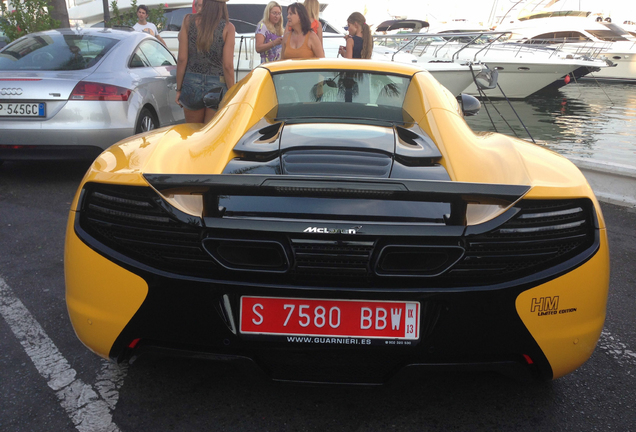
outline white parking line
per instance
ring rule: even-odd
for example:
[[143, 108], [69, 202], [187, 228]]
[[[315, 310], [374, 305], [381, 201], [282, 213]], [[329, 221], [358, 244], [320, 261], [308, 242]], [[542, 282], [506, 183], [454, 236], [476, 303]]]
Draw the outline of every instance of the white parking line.
[[118, 388], [122, 385], [125, 369], [114, 372], [116, 366], [103, 368], [96, 384], [99, 394], [88, 384], [76, 377], [76, 372], [62, 355], [40, 325], [16, 296], [1, 276], [0, 278], [0, 314], [5, 320], [42, 377], [46, 379], [49, 387], [54, 390], [62, 406], [80, 432], [115, 432], [120, 430], [112, 420], [111, 412], [118, 398]]
[[[620, 366], [627, 366], [636, 367], [636, 352], [628, 349], [627, 345], [623, 343], [608, 332], [604, 330], [601, 335], [598, 345], [598, 347], [616, 360]], [[628, 370], [628, 375], [632, 372]]]
[[95, 383], [95, 387], [100, 395], [108, 405], [111, 411], [114, 410], [119, 397], [119, 389], [123, 384], [127, 371], [127, 364], [118, 365], [114, 363], [104, 360], [102, 366], [101, 372], [99, 374]]

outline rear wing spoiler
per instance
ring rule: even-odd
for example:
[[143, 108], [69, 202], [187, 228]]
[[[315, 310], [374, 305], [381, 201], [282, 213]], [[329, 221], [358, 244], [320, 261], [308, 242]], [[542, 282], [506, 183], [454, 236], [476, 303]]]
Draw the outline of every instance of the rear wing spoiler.
[[204, 218], [221, 218], [224, 210], [219, 208], [219, 197], [230, 195], [255, 196], [270, 196], [363, 199], [377, 199], [389, 201], [414, 201], [450, 203], [451, 212], [446, 221], [446, 225], [465, 226], [467, 204], [487, 204], [509, 207], [523, 197], [532, 187], [525, 185], [516, 185], [419, 180], [310, 176], [281, 176], [242, 174], [222, 175], [144, 174], [146, 181], [160, 193], [202, 194], [204, 203]]

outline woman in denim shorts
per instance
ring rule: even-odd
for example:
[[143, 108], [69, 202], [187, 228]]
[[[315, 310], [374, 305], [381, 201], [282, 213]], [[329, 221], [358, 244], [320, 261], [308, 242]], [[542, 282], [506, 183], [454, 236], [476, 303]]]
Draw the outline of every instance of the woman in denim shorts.
[[200, 13], [190, 14], [185, 17], [178, 37], [179, 45], [177, 68], [177, 88], [176, 103], [183, 107], [186, 123], [208, 123], [217, 111], [204, 106], [203, 97], [212, 89], [221, 86], [225, 91], [234, 85], [234, 74], [233, 59], [235, 39], [235, 27], [229, 20], [228, 10], [224, 0], [204, 0]]

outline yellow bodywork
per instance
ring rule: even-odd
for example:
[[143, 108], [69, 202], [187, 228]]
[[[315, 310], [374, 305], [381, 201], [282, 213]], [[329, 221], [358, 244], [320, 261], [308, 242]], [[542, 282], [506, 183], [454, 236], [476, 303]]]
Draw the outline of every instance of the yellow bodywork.
[[553, 371], [553, 378], [557, 378], [573, 371], [584, 363], [592, 354], [602, 331], [606, 313], [606, 307], [609, 283], [609, 254], [605, 229], [600, 231], [601, 239], [600, 249], [588, 262], [574, 270], [558, 278], [523, 292], [516, 300], [517, 312], [551, 364]]
[[[494, 133], [474, 133], [464, 121], [456, 99], [427, 72], [413, 66], [391, 62], [375, 62], [367, 60], [325, 60], [276, 61], [257, 68], [245, 79], [235, 85], [226, 96], [216, 116], [207, 124], [185, 124], [132, 137], [113, 146], [98, 157], [87, 173], [73, 202], [67, 230], [65, 261], [68, 309], [75, 329], [80, 339], [93, 351], [107, 358], [113, 342], [144, 301], [148, 288], [144, 280], [100, 256], [76, 237], [73, 226], [80, 191], [85, 182], [97, 182], [147, 186], [143, 173], [219, 174], [235, 156], [233, 146], [247, 131], [264, 118], [275, 118], [277, 100], [271, 73], [328, 69], [376, 71], [412, 76], [403, 107], [405, 116], [418, 124], [436, 144], [442, 155], [441, 161], [452, 181], [524, 185], [532, 186], [525, 199], [588, 198], [594, 202], [600, 230], [600, 250], [586, 263], [567, 274], [522, 293], [516, 300], [517, 312], [549, 360], [556, 378], [576, 369], [591, 356], [603, 326], [609, 278], [609, 256], [604, 222], [592, 190], [579, 170], [564, 157], [525, 141]], [[553, 307], [558, 296], [557, 314], [539, 315], [536, 306], [540, 300]], [[577, 311], [559, 312], [569, 308]]]
[[72, 211], [68, 222], [65, 249], [66, 302], [72, 324], [79, 339], [91, 350], [101, 356], [107, 358], [113, 343], [144, 301], [148, 292], [148, 286], [142, 278], [122, 268], [91, 249], [75, 235], [73, 227], [76, 213]]

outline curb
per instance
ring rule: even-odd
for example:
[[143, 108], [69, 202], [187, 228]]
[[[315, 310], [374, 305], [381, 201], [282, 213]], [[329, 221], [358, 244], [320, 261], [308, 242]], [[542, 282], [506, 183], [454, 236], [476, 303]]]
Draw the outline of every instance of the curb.
[[568, 157], [583, 173], [599, 201], [634, 208], [636, 207], [636, 167], [615, 163], [599, 161], [595, 161], [574, 157]]

